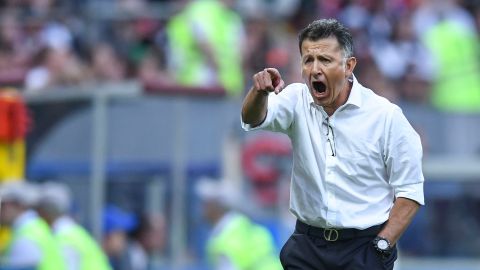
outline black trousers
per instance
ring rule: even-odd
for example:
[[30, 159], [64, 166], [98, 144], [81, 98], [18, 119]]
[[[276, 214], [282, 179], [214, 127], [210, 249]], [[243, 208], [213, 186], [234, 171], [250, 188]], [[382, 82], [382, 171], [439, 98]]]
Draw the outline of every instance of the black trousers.
[[291, 270], [392, 270], [397, 256], [397, 250], [395, 246], [391, 255], [387, 257], [383, 257], [374, 247], [372, 241], [382, 227], [368, 229], [364, 231], [350, 229], [342, 236], [342, 230], [338, 231], [339, 235], [337, 241], [329, 241], [326, 239], [335, 240], [337, 232], [324, 232], [323, 229], [312, 227], [297, 221], [297, 225], [295, 231], [285, 244], [280, 253], [280, 260], [284, 269]]

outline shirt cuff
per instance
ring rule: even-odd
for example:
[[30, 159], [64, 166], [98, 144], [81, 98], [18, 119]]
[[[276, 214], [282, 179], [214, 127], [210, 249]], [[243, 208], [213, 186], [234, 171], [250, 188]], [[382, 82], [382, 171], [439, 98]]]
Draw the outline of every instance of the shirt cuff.
[[414, 184], [404, 185], [395, 189], [395, 194], [396, 198], [401, 197], [413, 200], [420, 204], [420, 205], [424, 205], [425, 204], [424, 200], [423, 183], [422, 181], [422, 183], [418, 183]]
[[240, 117], [242, 128], [246, 131], [250, 131], [254, 130], [263, 129], [268, 126], [271, 121], [272, 121], [272, 117], [273, 117], [269, 110], [268, 109], [266, 117], [263, 122], [259, 125], [257, 126], [253, 126], [249, 124], [243, 122], [243, 120], [241, 116]]

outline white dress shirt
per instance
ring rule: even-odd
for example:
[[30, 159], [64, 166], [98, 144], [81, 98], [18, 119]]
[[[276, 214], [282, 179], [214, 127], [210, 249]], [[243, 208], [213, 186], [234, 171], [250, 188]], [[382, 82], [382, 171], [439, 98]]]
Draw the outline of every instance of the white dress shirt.
[[424, 205], [423, 189], [422, 152], [420, 138], [404, 116], [400, 108], [364, 87], [353, 77], [353, 86], [347, 102], [336, 110], [330, 118], [321, 106], [315, 104], [306, 85], [298, 83], [291, 84], [276, 96], [273, 92], [269, 95], [267, 116], [263, 123], [256, 128], [242, 122], [244, 130], [263, 129], [285, 133], [290, 137], [293, 148], [293, 163], [291, 183], [290, 211], [300, 220], [308, 224], [319, 227], [354, 228], [363, 229], [386, 222], [396, 197], [405, 197]]

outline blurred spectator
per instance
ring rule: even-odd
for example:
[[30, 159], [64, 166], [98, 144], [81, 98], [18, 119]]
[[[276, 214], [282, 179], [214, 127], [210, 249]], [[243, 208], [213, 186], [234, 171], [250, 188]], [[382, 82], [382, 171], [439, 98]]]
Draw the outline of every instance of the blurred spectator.
[[38, 192], [33, 185], [23, 181], [5, 182], [0, 188], [1, 207], [0, 216], [0, 223], [11, 227], [12, 235], [12, 239], [0, 261], [2, 268], [13, 270], [32, 270], [36, 269], [55, 270], [61, 270], [66, 269], [64, 261], [61, 255], [60, 249], [44, 220], [40, 218], [32, 208], [38, 201]]
[[130, 239], [127, 252], [128, 256], [129, 270], [150, 270], [158, 268], [158, 262], [155, 262], [155, 256], [158, 256], [164, 250], [165, 244], [165, 221], [162, 215], [146, 214], [139, 218], [139, 222], [135, 229], [130, 234]]
[[260, 15], [259, 17], [250, 17], [246, 19], [246, 42], [244, 50], [245, 60], [245, 73], [250, 74], [267, 66], [275, 67], [286, 74], [286, 79], [296, 81], [299, 76], [296, 76], [299, 71], [297, 67], [292, 68], [291, 63], [296, 60], [297, 55], [289, 52], [298, 50], [298, 44], [293, 41], [291, 30], [288, 23], [278, 23]]
[[140, 61], [137, 71], [137, 76], [140, 81], [146, 86], [163, 87], [173, 86], [176, 84], [166, 69], [166, 67], [162, 65], [161, 60], [158, 54], [153, 50], [148, 50]]
[[29, 63], [31, 55], [29, 55], [28, 49], [24, 43], [26, 39], [20, 23], [18, 17], [13, 13], [2, 12], [0, 16], [0, 84], [17, 85], [22, 85], [24, 76], [25, 76]]
[[130, 270], [127, 253], [128, 235], [135, 227], [137, 225], [137, 221], [134, 215], [114, 205], [108, 205], [104, 210], [103, 223], [104, 221], [104, 237], [102, 243], [103, 248], [109, 259], [111, 265], [114, 270]]
[[241, 18], [227, 5], [228, 0], [202, 0], [198, 1], [190, 1], [183, 10], [171, 18], [167, 26], [167, 36], [169, 44], [169, 58], [171, 71], [176, 77], [177, 82], [183, 85], [196, 86], [221, 86], [231, 95], [238, 95], [243, 93], [244, 79], [242, 68], [243, 57], [242, 48], [244, 48], [245, 35]]
[[274, 46], [273, 41], [271, 37], [271, 33], [269, 30], [269, 23], [267, 19], [263, 18], [251, 18], [246, 21], [246, 30], [245, 57], [246, 73], [250, 74], [256, 70], [259, 70], [267, 66], [266, 62], [267, 52]]
[[71, 193], [67, 186], [61, 183], [47, 182], [40, 187], [40, 196], [37, 208], [39, 214], [50, 226], [62, 250], [65, 261], [66, 261], [67, 269], [72, 270], [88, 270], [90, 269], [107, 270], [111, 269], [106, 256], [100, 247], [87, 231], [67, 215], [71, 207]]
[[414, 73], [418, 77], [427, 82], [431, 80], [434, 72], [434, 62], [430, 53], [427, 49], [416, 37], [413, 32], [410, 22], [410, 15], [403, 15], [397, 18], [398, 21], [393, 26], [389, 35], [390, 38], [372, 39], [371, 51], [375, 52], [372, 56], [381, 69], [384, 76], [394, 80], [400, 80], [409, 73]]
[[382, 96], [386, 98], [393, 103], [398, 102], [399, 98], [398, 92], [391, 80], [384, 76], [381, 71], [373, 60], [371, 60], [365, 64], [359, 75], [365, 82], [365, 86], [373, 90], [377, 94]]
[[272, 237], [269, 231], [265, 228], [253, 222], [249, 217], [234, 210], [235, 208], [239, 208], [241, 203], [238, 197], [238, 190], [233, 190], [224, 180], [200, 179], [196, 187], [196, 191], [202, 202], [203, 208], [203, 214], [205, 218], [213, 227], [207, 243], [207, 252], [208, 260], [213, 269], [220, 270], [234, 269], [239, 270], [278, 270], [282, 269]]
[[127, 73], [127, 66], [125, 61], [120, 56], [113, 46], [106, 42], [102, 42], [94, 45], [92, 49], [90, 62], [91, 66], [91, 79], [96, 82], [109, 81], [120, 81], [126, 79]]
[[58, 48], [49, 47], [41, 51], [38, 56], [38, 64], [28, 71], [25, 81], [25, 91], [28, 93], [37, 93], [52, 87], [78, 85], [86, 78], [86, 71], [83, 65], [79, 60], [72, 52], [71, 50], [64, 48]]
[[[238, 1], [237, 4], [242, 13], [248, 17], [257, 17], [255, 18], [267, 17], [267, 16], [273, 19], [278, 19], [280, 20], [293, 15], [299, 8], [302, 4], [302, 2], [310, 2], [312, 1], [289, 0], [274, 0], [266, 1], [246, 0]], [[303, 10], [309, 12], [313, 12], [316, 10]]]
[[433, 105], [442, 111], [469, 113], [470, 112], [480, 112], [480, 50], [478, 38], [476, 32], [462, 26], [456, 21], [447, 18], [443, 18], [426, 33], [425, 42], [434, 55], [438, 66], [438, 70], [436, 74], [431, 96]]
[[[340, 10], [338, 16], [341, 22], [343, 22], [350, 30], [354, 40], [355, 40], [354, 47], [355, 54], [358, 59], [360, 63], [366, 59], [370, 58], [370, 50], [369, 45], [371, 41], [366, 33], [371, 32], [368, 28], [369, 22], [369, 17], [373, 14], [370, 14], [368, 9], [358, 1], [347, 1], [348, 4]], [[306, 26], [305, 24], [302, 28]], [[372, 26], [375, 24], [371, 24]]]
[[44, 24], [40, 32], [40, 40], [43, 46], [54, 49], [62, 51], [69, 51], [72, 47], [73, 37], [70, 31], [66, 26], [59, 22], [53, 21], [49, 21]]
[[419, 38], [423, 37], [434, 27], [441, 21], [448, 21], [452, 22], [465, 31], [470, 32], [475, 32], [475, 22], [471, 15], [458, 4], [462, 1], [454, 0], [424, 0], [419, 2], [420, 4], [416, 7], [413, 13], [412, 22], [413, 28], [415, 33]]

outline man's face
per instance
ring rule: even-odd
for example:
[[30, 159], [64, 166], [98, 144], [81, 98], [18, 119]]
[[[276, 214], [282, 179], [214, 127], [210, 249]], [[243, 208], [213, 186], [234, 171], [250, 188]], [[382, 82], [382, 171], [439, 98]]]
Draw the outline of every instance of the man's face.
[[18, 206], [16, 203], [9, 201], [2, 201], [0, 207], [0, 224], [10, 226], [20, 211]]
[[352, 74], [356, 61], [354, 57], [346, 58], [335, 36], [314, 41], [310, 40], [304, 40], [301, 47], [302, 67], [302, 76], [309, 89], [315, 103], [323, 107], [327, 113], [331, 114], [339, 107], [347, 101], [349, 93], [349, 88], [348, 79]]

